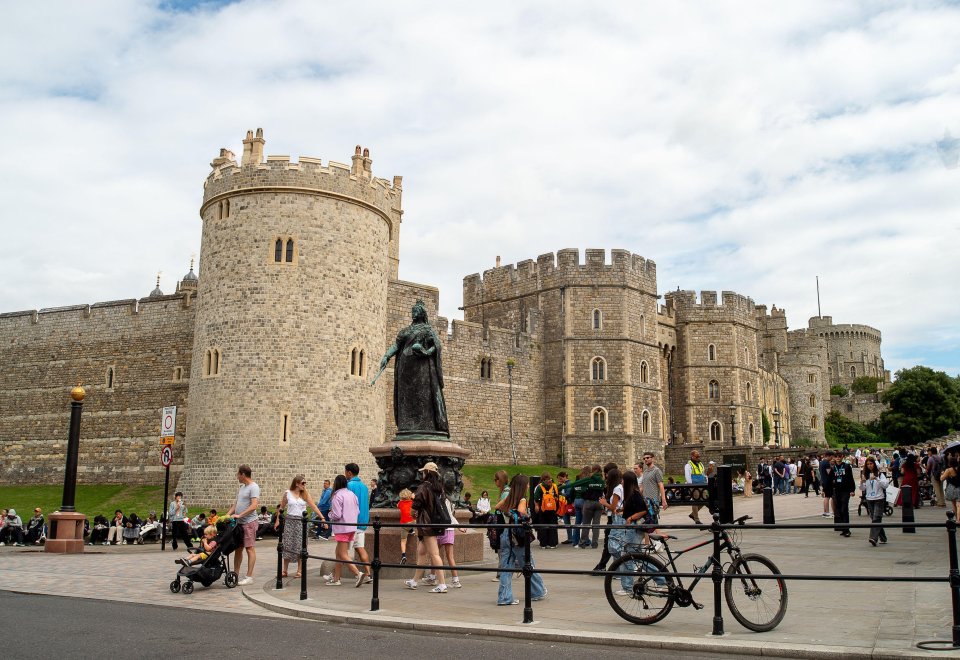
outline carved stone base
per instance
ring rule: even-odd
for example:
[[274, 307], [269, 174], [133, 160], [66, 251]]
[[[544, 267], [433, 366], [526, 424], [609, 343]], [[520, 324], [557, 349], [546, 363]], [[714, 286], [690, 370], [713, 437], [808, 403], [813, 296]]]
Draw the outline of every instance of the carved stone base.
[[418, 470], [430, 461], [436, 463], [448, 495], [455, 504], [461, 503], [462, 480], [461, 469], [471, 452], [451, 442], [432, 440], [399, 440], [370, 448], [380, 470], [377, 478], [378, 486], [375, 500], [371, 502], [371, 507], [378, 508], [394, 509], [399, 499], [399, 492], [405, 488], [415, 491], [420, 482]]
[[70, 512], [53, 512], [48, 519], [51, 533], [44, 545], [44, 552], [67, 554], [84, 553], [83, 533], [86, 516], [80, 513]]

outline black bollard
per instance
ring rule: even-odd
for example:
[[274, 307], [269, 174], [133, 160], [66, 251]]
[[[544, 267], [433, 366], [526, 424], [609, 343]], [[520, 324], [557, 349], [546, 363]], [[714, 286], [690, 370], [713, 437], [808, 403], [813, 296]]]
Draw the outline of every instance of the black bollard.
[[298, 567], [301, 577], [301, 585], [300, 600], [305, 600], [308, 598], [307, 587], [307, 560], [308, 558], [307, 535], [308, 515], [305, 510], [302, 515], [301, 536], [301, 548]]
[[279, 590], [283, 588], [282, 576], [283, 554], [283, 536], [285, 524], [285, 517], [281, 515], [278, 510], [279, 521], [277, 553], [277, 567], [276, 574], [275, 589]]
[[776, 523], [775, 517], [773, 491], [771, 487], [767, 486], [763, 488], [763, 524], [768, 525], [772, 525]]
[[[912, 492], [913, 488], [908, 485], [901, 487], [901, 494], [902, 522], [906, 524], [915, 522], [915, 517], [914, 513]], [[903, 533], [916, 533], [916, 528], [911, 526], [907, 526], [902, 528]]]

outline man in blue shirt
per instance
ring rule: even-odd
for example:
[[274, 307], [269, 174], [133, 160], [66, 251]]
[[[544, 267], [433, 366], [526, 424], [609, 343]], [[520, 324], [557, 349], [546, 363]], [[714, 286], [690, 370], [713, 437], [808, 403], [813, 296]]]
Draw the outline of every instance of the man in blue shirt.
[[[323, 483], [323, 491], [317, 504], [320, 511], [324, 518], [328, 518], [329, 513], [331, 506], [332, 491], [330, 479], [325, 479]], [[331, 532], [331, 527], [328, 525], [317, 525], [317, 538], [321, 538], [325, 540], [329, 539]]]
[[[369, 518], [370, 505], [369, 490], [359, 477], [359, 466], [355, 463], [347, 463], [345, 467], [345, 475], [348, 480], [347, 488], [356, 495], [359, 505], [358, 523], [357, 530], [351, 543], [351, 549], [355, 550], [359, 561], [369, 563], [369, 557], [364, 547], [364, 540], [365, 532]], [[355, 587], [359, 587], [363, 584], [372, 582], [371, 566], [365, 566], [364, 571], [358, 576]]]

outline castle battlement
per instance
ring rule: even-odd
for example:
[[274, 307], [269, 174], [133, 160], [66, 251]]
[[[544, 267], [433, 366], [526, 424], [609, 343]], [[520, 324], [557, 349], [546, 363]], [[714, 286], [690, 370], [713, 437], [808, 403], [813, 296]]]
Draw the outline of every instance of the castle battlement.
[[[402, 203], [402, 177], [396, 175], [392, 181], [372, 176], [372, 160], [367, 149], [357, 146], [350, 165], [330, 160], [325, 167], [321, 158], [302, 156], [294, 163], [289, 155], [263, 155], [262, 129], [257, 129], [256, 138], [250, 131], [244, 141], [245, 149], [242, 161], [238, 165], [232, 152], [225, 148], [220, 150], [220, 155], [211, 162], [211, 171], [204, 183], [204, 194], [201, 216], [213, 205], [238, 195], [269, 192], [271, 188], [290, 193], [319, 194], [374, 207], [393, 225], [399, 222]], [[235, 202], [234, 212], [239, 209]]]
[[535, 262], [530, 259], [486, 270], [481, 274], [473, 274], [464, 278], [464, 305], [468, 306], [484, 302], [532, 295], [542, 290], [566, 286], [599, 286], [608, 285], [631, 286], [656, 295], [656, 263], [626, 250], [610, 249], [610, 262], [606, 258], [606, 249], [588, 249], [584, 251], [584, 261], [580, 260], [579, 249], [571, 248], [540, 255]]
[[879, 343], [882, 341], [882, 333], [877, 329], [867, 325], [859, 324], [833, 324], [831, 316], [822, 316], [820, 317], [811, 317], [808, 323], [808, 327], [819, 334], [827, 337], [840, 338], [863, 339], [873, 340]]
[[750, 298], [731, 291], [722, 291], [719, 298], [716, 291], [700, 291], [699, 301], [696, 292], [691, 290], [679, 290], [665, 294], [668, 308], [675, 310], [678, 321], [700, 320], [714, 322], [739, 322], [752, 326], [756, 326], [756, 309], [754, 301]]
[[71, 318], [80, 319], [95, 319], [118, 315], [129, 316], [144, 314], [168, 314], [172, 309], [188, 307], [187, 299], [195, 297], [195, 293], [181, 293], [151, 297], [124, 299], [94, 303], [44, 308], [37, 310], [25, 310], [0, 314], [0, 323], [7, 322], [21, 323], [25, 325], [35, 325], [50, 322], [57, 323]]

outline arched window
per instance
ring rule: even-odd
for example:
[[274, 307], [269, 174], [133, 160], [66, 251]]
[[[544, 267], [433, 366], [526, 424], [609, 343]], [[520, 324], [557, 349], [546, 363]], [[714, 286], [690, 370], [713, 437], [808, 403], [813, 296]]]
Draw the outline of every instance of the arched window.
[[358, 363], [358, 367], [357, 376], [364, 376], [365, 360], [365, 352], [362, 348], [359, 353]]
[[279, 264], [282, 260], [283, 250], [283, 243], [282, 239], [278, 238], [275, 242], [274, 255], [274, 261]]
[[592, 315], [592, 326], [594, 330], [600, 330], [602, 327], [602, 312], [598, 309], [594, 309]]
[[744, 365], [749, 366], [749, 352], [748, 350], [745, 346], [743, 351], [744, 357]]
[[223, 215], [223, 203], [221, 200], [218, 204], [217, 220], [218, 219], [222, 219]]
[[292, 238], [288, 238], [286, 244], [286, 251], [285, 260], [288, 264], [293, 262], [294, 248], [294, 242]]
[[486, 357], [481, 359], [481, 372], [480, 377], [483, 379], [492, 379], [492, 358]]
[[810, 428], [813, 429], [817, 429], [818, 425], [818, 420], [817, 416], [812, 416], [811, 419], [810, 424]]
[[720, 398], [720, 386], [718, 380], [710, 380], [708, 386], [708, 398], [716, 400]]
[[645, 336], [645, 319], [644, 314], [640, 316], [639, 326], [639, 330], [640, 336], [641, 338]]
[[181, 382], [183, 379], [183, 367], [178, 366], [174, 368], [172, 381], [177, 382]]
[[592, 430], [595, 432], [602, 432], [607, 430], [607, 412], [603, 407], [593, 408], [592, 415]]
[[747, 382], [745, 388], [746, 400], [748, 401], [752, 401], [752, 384], [749, 382]]
[[358, 375], [357, 369], [358, 365], [358, 351], [356, 347], [351, 350], [350, 361], [350, 375]]
[[809, 397], [809, 403], [810, 407], [815, 407], [816, 405], [816, 396], [812, 393]]
[[716, 349], [714, 344], [709, 344], [707, 352], [707, 357], [708, 361], [716, 361]]
[[106, 388], [111, 390], [114, 386], [114, 367], [111, 366], [107, 368], [106, 375]]
[[828, 376], [832, 378], [832, 367], [829, 367], [828, 365]]
[[604, 381], [606, 378], [606, 363], [603, 357], [593, 357], [591, 364], [591, 380], [598, 381]]
[[751, 422], [748, 426], [748, 439], [752, 442], [754, 439], [754, 426]]
[[640, 383], [647, 383], [649, 379], [648, 370], [648, 366], [646, 361], [642, 361], [640, 365]]
[[710, 438], [711, 442], [718, 443], [722, 443], [722, 428], [721, 424], [717, 421], [713, 421], [710, 426]]
[[212, 351], [212, 375], [217, 376], [219, 373], [220, 360], [221, 356], [219, 349], [215, 348]]
[[230, 215], [230, 203], [229, 199], [228, 199], [224, 201], [224, 217], [229, 217]]
[[210, 376], [212, 367], [212, 350], [208, 349], [205, 353], [204, 359], [203, 376]]
[[644, 410], [641, 416], [641, 432], [645, 434], [650, 434], [650, 415], [648, 411]]
[[856, 368], [855, 366], [851, 366], [850, 370], [850, 374], [851, 378], [856, 378]]

